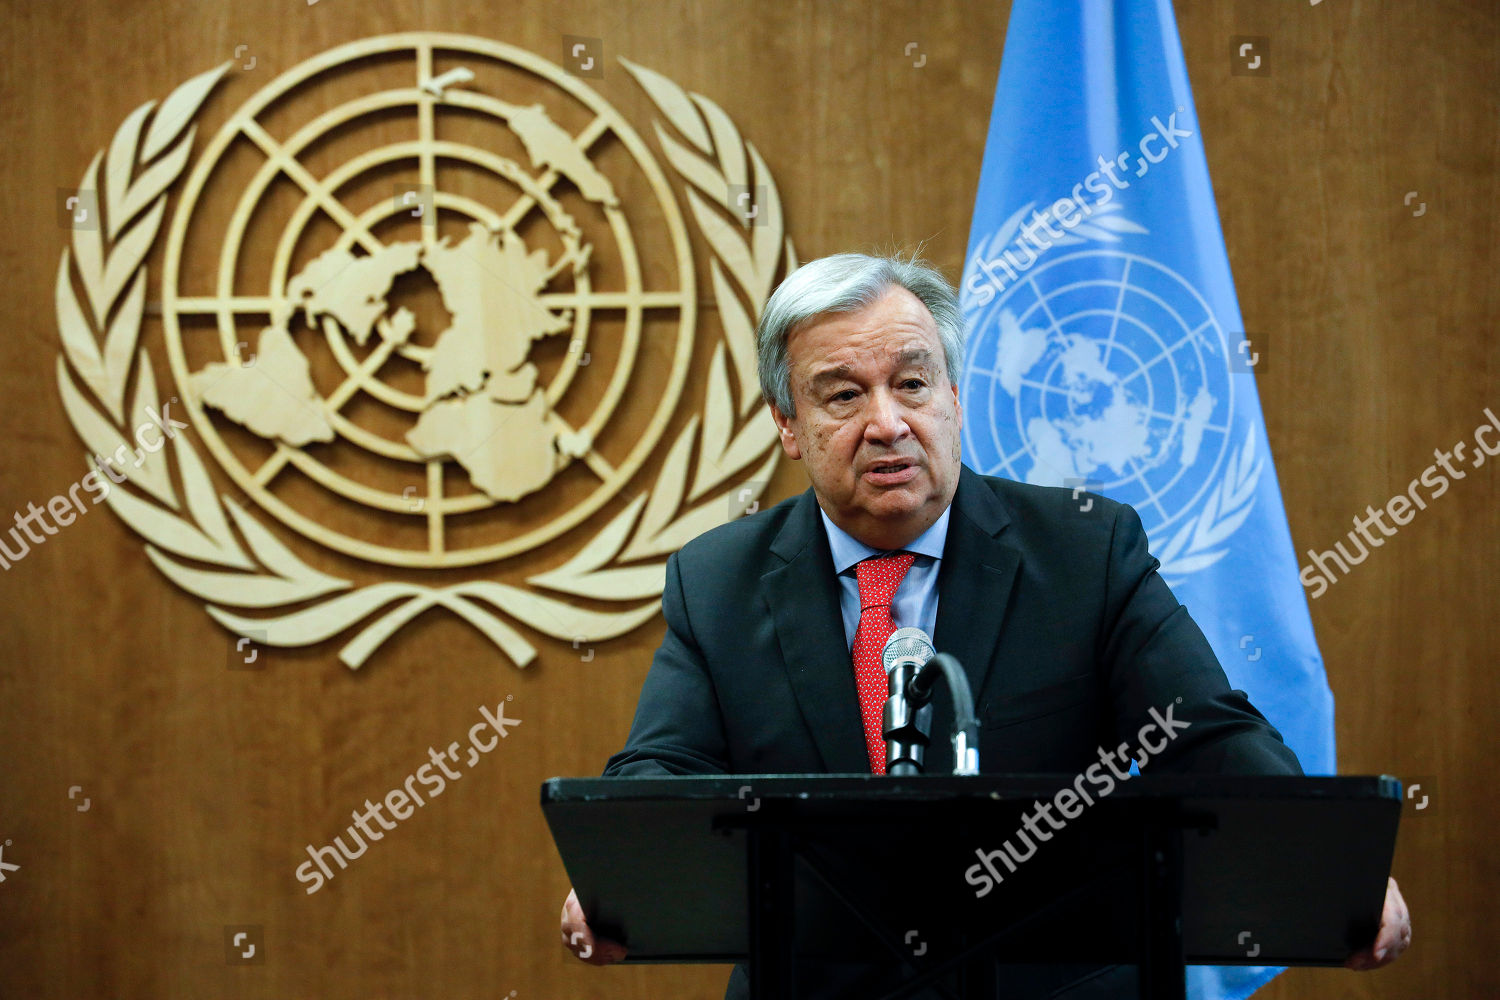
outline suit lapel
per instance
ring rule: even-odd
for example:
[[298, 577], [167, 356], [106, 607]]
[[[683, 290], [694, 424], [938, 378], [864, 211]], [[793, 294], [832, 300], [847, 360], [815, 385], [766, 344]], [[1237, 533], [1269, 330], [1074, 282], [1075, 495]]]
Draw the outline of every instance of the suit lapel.
[[761, 577], [772, 613], [787, 675], [804, 718], [828, 773], [868, 773], [869, 766], [851, 659], [845, 643], [838, 587], [829, 547], [819, 516], [817, 504], [810, 490], [804, 494], [772, 544], [771, 551], [786, 563]]
[[973, 471], [964, 466], [956, 492], [939, 577], [939, 601], [934, 643], [938, 650], [955, 656], [968, 674], [976, 706], [980, 701], [997, 645], [1009, 595], [1019, 569], [1020, 553], [998, 539], [1011, 518], [1000, 501]]

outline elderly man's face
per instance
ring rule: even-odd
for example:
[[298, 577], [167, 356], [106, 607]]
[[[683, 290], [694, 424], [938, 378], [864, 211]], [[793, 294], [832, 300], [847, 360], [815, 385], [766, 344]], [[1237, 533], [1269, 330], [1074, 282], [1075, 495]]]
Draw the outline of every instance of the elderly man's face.
[[961, 411], [956, 386], [950, 382], [935, 320], [919, 299], [904, 288], [893, 286], [880, 299], [857, 311], [816, 317], [793, 331], [788, 343], [795, 417], [773, 410], [785, 452], [794, 460], [804, 459], [818, 502], [834, 523], [862, 542], [881, 549], [904, 547], [934, 522], [951, 501], [959, 479]]

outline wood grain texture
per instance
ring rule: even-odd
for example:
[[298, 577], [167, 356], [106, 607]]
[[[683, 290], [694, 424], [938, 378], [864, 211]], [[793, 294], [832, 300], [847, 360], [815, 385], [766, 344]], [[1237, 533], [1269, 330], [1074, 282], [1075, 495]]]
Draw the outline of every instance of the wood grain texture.
[[[454, 616], [426, 612], [355, 673], [336, 661], [335, 646], [261, 652], [263, 670], [237, 669], [234, 640], [150, 566], [136, 537], [100, 505], [0, 576], [0, 840], [15, 871], [0, 886], [0, 997], [496, 997], [630, 1000], [722, 996], [724, 967], [587, 968], [562, 950], [555, 920], [568, 885], [536, 805], [538, 783], [553, 774], [595, 774], [623, 741], [660, 627], [659, 619], [587, 653], [527, 631], [542, 656], [522, 671]], [[799, 256], [918, 242], [952, 275], [961, 264], [1006, 21], [1006, 3], [458, 3], [361, 4], [348, 0], [5, 3], [0, 77], [8, 333], [0, 342], [0, 518], [66, 491], [87, 469], [56, 392], [53, 284], [66, 237], [54, 205], [132, 108], [246, 48], [209, 105], [217, 123], [269, 79], [329, 47], [391, 31], [432, 30], [489, 36], [561, 62], [564, 34], [602, 38], [607, 68], [594, 87], [645, 134], [655, 109], [614, 58], [622, 55], [718, 102], [775, 173]], [[1490, 2], [1184, 2], [1177, 11], [1244, 318], [1270, 347], [1259, 385], [1293, 536], [1300, 551], [1331, 548], [1368, 504], [1378, 506], [1500, 407], [1497, 138], [1500, 16]], [[1500, 692], [1493, 665], [1500, 543], [1494, 464], [1474, 469], [1311, 606], [1337, 704], [1340, 769], [1423, 777], [1434, 791], [1429, 810], [1404, 822], [1394, 870], [1414, 911], [1415, 945], [1395, 967], [1373, 974], [1293, 969], [1264, 992], [1269, 998], [1487, 996], [1500, 989], [1489, 955], [1500, 862], [1487, 842], [1500, 817], [1490, 783]], [[307, 845], [329, 844], [366, 800], [379, 798], [510, 695], [506, 715], [523, 720], [496, 749], [312, 896], [293, 876]], [[1269, 35], [1273, 71], [1266, 77], [1231, 76], [1229, 37]], [[262, 925], [265, 964], [226, 965], [224, 927]], [[783, 462], [768, 487], [771, 501], [806, 488], [801, 468]], [[1414, 189], [1428, 208], [1417, 218], [1402, 198]], [[91, 802], [85, 813], [67, 795], [75, 784]], [[903, 51], [913, 41], [927, 60], [919, 69]]]

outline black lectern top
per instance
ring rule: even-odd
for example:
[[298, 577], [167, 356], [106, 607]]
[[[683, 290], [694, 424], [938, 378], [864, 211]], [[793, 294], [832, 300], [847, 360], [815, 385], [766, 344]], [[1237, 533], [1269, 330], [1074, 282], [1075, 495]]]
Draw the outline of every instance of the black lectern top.
[[759, 775], [550, 779], [541, 786], [542, 809], [591, 926], [629, 946], [631, 962], [742, 961], [751, 951], [752, 841], [775, 836], [793, 871], [797, 952], [850, 960], [879, 948], [877, 922], [910, 929], [936, 953], [984, 941], [999, 961], [1133, 962], [1141, 952], [1142, 853], [1180, 847], [1181, 953], [1187, 962], [1203, 964], [1338, 964], [1375, 937], [1401, 809], [1400, 783], [1393, 778], [1145, 774], [1118, 783], [1103, 797], [1078, 775], [973, 776]]

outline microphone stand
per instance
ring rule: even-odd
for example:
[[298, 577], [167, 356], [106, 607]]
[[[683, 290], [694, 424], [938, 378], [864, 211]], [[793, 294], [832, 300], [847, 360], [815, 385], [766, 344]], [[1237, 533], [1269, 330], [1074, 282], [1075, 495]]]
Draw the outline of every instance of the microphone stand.
[[930, 696], [925, 704], [916, 704], [908, 697], [908, 689], [920, 670], [920, 664], [909, 658], [904, 658], [893, 666], [888, 674], [888, 698], [883, 711], [883, 731], [887, 747], [887, 774], [893, 776], [908, 776], [924, 774], [924, 755], [930, 740], [932, 710]]
[[967, 676], [951, 654], [938, 653], [921, 666], [909, 660], [896, 663], [888, 674], [888, 697], [883, 714], [883, 729], [887, 744], [887, 775], [910, 776], [924, 773], [925, 748], [929, 745], [934, 685], [940, 674], [946, 682], [954, 703], [954, 727], [952, 735], [955, 775], [975, 775], [979, 773], [978, 748], [978, 722]]

